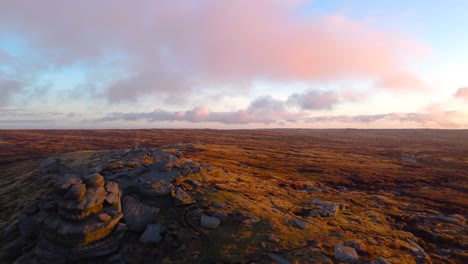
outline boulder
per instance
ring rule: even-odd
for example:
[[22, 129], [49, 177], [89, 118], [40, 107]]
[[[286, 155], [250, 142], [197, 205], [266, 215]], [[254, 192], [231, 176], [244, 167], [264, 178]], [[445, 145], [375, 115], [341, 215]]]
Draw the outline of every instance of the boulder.
[[133, 231], [140, 232], [144, 230], [148, 224], [152, 223], [155, 220], [159, 213], [159, 208], [151, 207], [140, 203], [134, 198], [129, 196], [125, 196], [123, 200], [123, 208], [124, 220], [127, 226], [128, 230]]
[[335, 258], [340, 261], [348, 263], [356, 263], [358, 260], [358, 255], [355, 249], [351, 247], [345, 247], [342, 243], [338, 243], [334, 246], [334, 250]]
[[219, 226], [220, 222], [220, 220], [219, 219], [215, 217], [211, 217], [204, 214], [202, 214], [201, 219], [201, 226], [206, 228], [215, 229]]
[[307, 223], [303, 221], [298, 219], [294, 219], [293, 221], [293, 225], [300, 229], [305, 229], [307, 227]]

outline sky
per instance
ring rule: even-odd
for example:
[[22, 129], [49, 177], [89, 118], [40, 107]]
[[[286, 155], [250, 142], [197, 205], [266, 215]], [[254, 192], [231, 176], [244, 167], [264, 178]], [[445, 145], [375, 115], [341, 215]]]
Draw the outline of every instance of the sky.
[[0, 0], [0, 129], [33, 128], [45, 129], [114, 128], [203, 128], [226, 129], [261, 128], [423, 128], [468, 129], [468, 122], [468, 1], [462, 0], [380, 0], [190, 0], [182, 1], [160, 0], [85, 0], [79, 1], [57, 0]]

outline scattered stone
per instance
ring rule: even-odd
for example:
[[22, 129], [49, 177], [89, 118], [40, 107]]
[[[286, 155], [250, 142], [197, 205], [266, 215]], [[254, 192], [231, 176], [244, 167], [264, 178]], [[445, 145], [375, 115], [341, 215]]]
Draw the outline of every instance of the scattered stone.
[[204, 214], [202, 214], [201, 217], [201, 226], [206, 228], [215, 229], [219, 226], [220, 222], [220, 220], [219, 219], [215, 217], [211, 217]]
[[155, 220], [159, 213], [159, 208], [150, 207], [144, 204], [139, 203], [136, 199], [127, 195], [123, 200], [123, 206], [124, 220], [127, 226], [128, 230], [133, 231], [140, 232], [144, 230], [147, 225], [151, 223]]
[[409, 239], [407, 239], [406, 242], [413, 247], [412, 251], [413, 251], [412, 253], [418, 260], [419, 261], [423, 263], [432, 263], [430, 256], [425, 252], [423, 248], [421, 248], [418, 244], [413, 241]]
[[267, 237], [268, 241], [275, 243], [278, 243], [280, 240], [280, 238], [275, 235], [271, 234], [268, 234]]
[[337, 203], [322, 201], [316, 198], [312, 198], [310, 201], [315, 207], [314, 209], [310, 211], [310, 216], [313, 217], [319, 216], [324, 217], [330, 217], [335, 216], [341, 211], [345, 210], [346, 206], [345, 204]]
[[223, 203], [216, 201], [212, 203], [214, 207], [219, 209], [223, 209], [227, 208], [227, 205]]
[[254, 218], [246, 218], [248, 219], [244, 219], [243, 218], [242, 223], [250, 226], [256, 224], [258, 221], [258, 219]]
[[199, 187], [203, 185], [198, 181], [196, 180], [188, 180], [188, 183], [194, 186]]
[[149, 179], [143, 179], [140, 181], [139, 188], [140, 192], [144, 195], [149, 196], [155, 196], [157, 197], [164, 196], [168, 195], [173, 191], [174, 187], [172, 184], [164, 180], [159, 179], [155, 178]]
[[175, 195], [175, 205], [178, 206], [185, 206], [190, 205], [195, 203], [195, 202], [189, 194], [188, 194], [180, 188], [178, 188]]
[[345, 247], [342, 243], [338, 243], [334, 246], [334, 250], [335, 258], [340, 261], [348, 263], [356, 263], [358, 260], [358, 255], [355, 249], [351, 247]]
[[150, 224], [148, 225], [147, 225], [145, 230], [141, 236], [140, 235], [139, 241], [143, 243], [159, 243], [162, 239], [160, 232], [161, 232], [161, 225], [159, 224]]
[[453, 224], [460, 225], [463, 223], [459, 220], [455, 218], [443, 215], [434, 215], [436, 216], [431, 216], [431, 219], [436, 220], [442, 221]]
[[307, 223], [303, 221], [298, 219], [294, 219], [293, 221], [293, 225], [297, 227], [297, 228], [304, 229], [306, 228], [307, 224]]
[[269, 252], [268, 255], [272, 260], [277, 262], [279, 264], [290, 264], [292, 263], [288, 260], [272, 252]]

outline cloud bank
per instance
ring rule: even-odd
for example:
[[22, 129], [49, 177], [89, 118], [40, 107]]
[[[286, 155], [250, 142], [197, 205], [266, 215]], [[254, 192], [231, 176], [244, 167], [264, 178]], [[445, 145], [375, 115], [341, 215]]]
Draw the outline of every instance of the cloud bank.
[[[425, 85], [415, 74], [405, 70], [405, 57], [418, 56], [423, 49], [412, 40], [400, 35], [374, 28], [369, 24], [351, 19], [341, 15], [325, 15], [313, 10], [307, 15], [301, 14], [303, 7], [308, 1], [259, 0], [255, 1], [241, 0], [236, 1], [226, 0], [175, 1], [165, 0], [151, 1], [139, 0], [135, 1], [111, 0], [93, 1], [89, 0], [75, 1], [47, 0], [39, 1], [13, 0], [0, 0], [0, 32], [18, 34], [48, 63], [37, 67], [63, 67], [80, 63], [90, 66], [112, 60], [106, 66], [115, 68], [117, 73], [108, 81], [90, 78], [89, 82], [104, 83], [104, 99], [110, 102], [132, 101], [149, 96], [160, 96], [171, 95], [176, 92], [183, 97], [204, 87], [228, 84], [238, 88], [260, 79], [281, 82], [298, 82], [317, 83], [349, 78], [354, 79], [374, 80], [377, 87], [398, 91], [418, 89]], [[310, 109], [327, 107], [303, 102], [302, 107]]]

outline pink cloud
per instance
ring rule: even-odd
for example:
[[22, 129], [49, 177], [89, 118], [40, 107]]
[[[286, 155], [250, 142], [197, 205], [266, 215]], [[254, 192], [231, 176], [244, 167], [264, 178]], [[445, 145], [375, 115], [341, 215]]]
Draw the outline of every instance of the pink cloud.
[[47, 0], [41, 1], [26, 1], [18, 0], [1, 6], [0, 13], [0, 30], [8, 31], [13, 30], [28, 37], [30, 42], [54, 65], [66, 65], [85, 60], [92, 65], [115, 53], [124, 55], [124, 59], [113, 65], [129, 73], [123, 76], [115, 76], [104, 94], [108, 101], [134, 100], [150, 95], [170, 94], [176, 91], [184, 91], [180, 95], [214, 84], [230, 84], [234, 87], [260, 79], [283, 82], [293, 81], [312, 82], [326, 82], [338, 79], [375, 79], [379, 85], [399, 91], [403, 89], [420, 89], [421, 83], [415, 74], [404, 70], [405, 57], [419, 56], [422, 49], [417, 43], [400, 35], [373, 28], [368, 24], [338, 15], [320, 15], [315, 13], [307, 17], [296, 15], [303, 1], [258, 0], [254, 1], [241, 0], [169, 1], [84, 1], [76, 2]]
[[462, 87], [461, 89], [460, 87], [454, 95], [454, 97], [462, 99], [468, 100], [468, 87]]
[[428, 85], [416, 75], [409, 72], [403, 72], [399, 71], [401, 72], [391, 73], [383, 76], [379, 78], [376, 83], [376, 87], [387, 89], [399, 92], [419, 90], [424, 90], [428, 88]]

